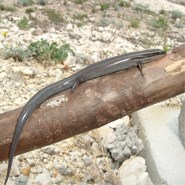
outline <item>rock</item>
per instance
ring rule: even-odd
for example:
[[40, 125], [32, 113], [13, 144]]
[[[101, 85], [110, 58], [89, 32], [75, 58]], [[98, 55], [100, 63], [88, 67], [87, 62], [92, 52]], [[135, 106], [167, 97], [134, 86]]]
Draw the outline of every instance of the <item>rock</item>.
[[51, 155], [55, 154], [56, 150], [55, 151], [56, 147], [57, 146], [51, 145], [46, 147], [45, 147], [41, 149], [42, 152], [47, 154]]
[[20, 73], [26, 76], [34, 77], [33, 76], [35, 75], [35, 71], [30, 67], [20, 66], [16, 66], [12, 68], [13, 72], [18, 73]]
[[68, 25], [67, 23], [66, 30], [69, 31], [73, 31], [73, 25], [74, 24], [70, 23]]
[[129, 159], [128, 159], [123, 163], [119, 169], [118, 174], [120, 181], [122, 185], [152, 185], [152, 183], [147, 172], [144, 171], [146, 171], [145, 160], [141, 157], [133, 157]]
[[37, 14], [35, 12], [31, 12], [30, 15], [32, 18], [37, 18]]
[[62, 175], [59, 173], [58, 172], [54, 178], [54, 183], [57, 184], [61, 184], [62, 182]]
[[31, 172], [34, 174], [35, 172], [35, 174], [40, 173], [44, 172], [43, 171], [43, 168], [41, 167], [36, 167], [38, 168], [33, 168]]
[[98, 11], [102, 10], [101, 9], [101, 7], [102, 6], [99, 5], [95, 6], [95, 10]]
[[30, 174], [30, 166], [26, 166], [28, 167], [24, 167], [21, 169], [21, 173], [25, 176], [29, 176]]
[[52, 185], [52, 177], [51, 179], [50, 174], [48, 170], [44, 169], [42, 173], [37, 175], [35, 179], [35, 182], [41, 185], [44, 185], [42, 184], [47, 185]]
[[74, 65], [76, 63], [76, 59], [73, 55], [69, 54], [67, 58], [65, 59], [64, 63], [67, 65]]
[[61, 163], [55, 162], [54, 167], [55, 165], [55, 169], [57, 169], [62, 175], [66, 176], [70, 176], [74, 174], [75, 172], [75, 170], [71, 168], [68, 167], [65, 163]]
[[129, 125], [118, 125], [115, 131], [116, 132], [110, 132], [110, 137], [108, 134], [106, 138], [109, 138], [104, 141], [104, 146], [110, 153], [112, 157], [115, 161], [121, 162], [128, 158], [132, 155], [134, 155], [136, 154], [143, 148], [142, 141], [138, 138], [134, 127], [129, 127]]
[[97, 157], [102, 156], [103, 155], [101, 150], [100, 145], [95, 142], [94, 141], [91, 147], [91, 150], [94, 156]]
[[35, 163], [34, 159], [27, 158], [26, 161], [28, 162], [29, 166], [31, 166], [35, 165]]
[[21, 175], [15, 180], [16, 182], [16, 184], [22, 185], [26, 185], [28, 180], [28, 177], [23, 175]]
[[44, 33], [42, 29], [40, 28], [38, 28], [36, 29], [31, 32], [33, 36], [38, 36], [43, 34]]
[[23, 75], [33, 77], [35, 75], [35, 71], [30, 67], [23, 67], [21, 71]]
[[86, 165], [88, 166], [92, 164], [93, 160], [91, 156], [85, 156], [87, 155], [83, 156], [83, 160]]
[[51, 170], [54, 168], [54, 165], [52, 161], [49, 161], [47, 164], [47, 166], [45, 168], [50, 171]]
[[15, 25], [11, 27], [10, 26], [10, 31], [15, 33], [19, 31], [19, 27]]
[[181, 108], [180, 114], [179, 117], [179, 131], [184, 147], [185, 145], [185, 102], [184, 102]]

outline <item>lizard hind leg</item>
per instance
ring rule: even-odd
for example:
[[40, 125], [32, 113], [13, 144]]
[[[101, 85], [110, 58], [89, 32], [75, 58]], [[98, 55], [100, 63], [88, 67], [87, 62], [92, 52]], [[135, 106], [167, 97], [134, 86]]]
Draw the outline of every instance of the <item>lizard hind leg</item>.
[[143, 77], [144, 77], [143, 70], [143, 63], [140, 61], [139, 60], [137, 67], [139, 70], [142, 76]]

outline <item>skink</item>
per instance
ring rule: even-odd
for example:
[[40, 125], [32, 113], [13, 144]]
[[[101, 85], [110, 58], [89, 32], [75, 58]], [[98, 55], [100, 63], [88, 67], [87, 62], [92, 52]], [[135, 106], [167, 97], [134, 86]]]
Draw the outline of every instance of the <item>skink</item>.
[[141, 71], [142, 69], [142, 64], [147, 63], [161, 57], [165, 55], [165, 51], [157, 49], [149, 49], [151, 50], [146, 50], [137, 52], [133, 52], [129, 53], [103, 60], [94, 64], [88, 66], [80, 71], [69, 77], [46, 87], [41, 90], [32, 97], [24, 107], [17, 121], [17, 122], [13, 136], [9, 155], [8, 167], [5, 181], [4, 185], [6, 185], [8, 179], [10, 174], [10, 172], [12, 165], [13, 159], [20, 136], [24, 126], [27, 120], [34, 110], [48, 98], [53, 95], [68, 89], [74, 90], [78, 84], [96, 78], [126, 69], [133, 67], [139, 67]]

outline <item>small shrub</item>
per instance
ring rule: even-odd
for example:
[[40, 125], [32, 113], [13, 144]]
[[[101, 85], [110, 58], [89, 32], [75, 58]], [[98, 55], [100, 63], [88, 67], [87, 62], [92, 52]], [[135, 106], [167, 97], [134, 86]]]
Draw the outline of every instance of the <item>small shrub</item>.
[[100, 3], [101, 11], [103, 11], [109, 9], [110, 5], [109, 3]]
[[33, 8], [28, 8], [24, 11], [28, 14], [29, 14], [35, 11], [34, 10]]
[[46, 5], [48, 2], [48, 0], [37, 0], [37, 3], [41, 5]]
[[150, 26], [151, 25], [152, 27], [166, 29], [168, 25], [166, 19], [162, 16], [159, 17], [159, 18], [151, 20]]
[[19, 1], [17, 2], [23, 6], [28, 6], [33, 4], [33, 0], [17, 0]]
[[75, 0], [74, 2], [77, 4], [82, 4], [88, 0]]
[[28, 57], [29, 59], [30, 54], [28, 50], [19, 46], [18, 47], [12, 48], [13, 47], [9, 48], [6, 48], [2, 53], [3, 58], [6, 59], [12, 58], [16, 61], [20, 61], [21, 62], [27, 59]]
[[29, 25], [28, 27], [28, 22], [29, 20], [25, 17], [24, 17], [18, 22], [17, 27], [18, 25], [19, 29], [25, 30], [23, 29], [28, 29]]
[[172, 20], [173, 18], [174, 20], [178, 18], [181, 19], [183, 17], [183, 13], [181, 11], [177, 10], [173, 10], [171, 13]]
[[134, 28], [138, 28], [139, 26], [140, 20], [138, 19], [131, 19], [130, 22], [130, 26]]
[[28, 47], [26, 48], [20, 47], [22, 46], [18, 46], [15, 48], [7, 48], [4, 50], [3, 50], [1, 54], [5, 60], [6, 59], [12, 58], [16, 61], [21, 61], [21, 62], [32, 57], [39, 61], [39, 62], [43, 63], [47, 61], [47, 65], [49, 61], [60, 62], [64, 61], [67, 57], [69, 52], [73, 54], [74, 54], [73, 50], [71, 49], [69, 44], [66, 44], [66, 43], [60, 46], [55, 42], [49, 43], [45, 40], [42, 39], [42, 40], [30, 43]]
[[42, 38], [42, 40], [31, 43], [28, 47], [28, 48], [30, 52], [32, 57], [33, 57], [39, 61], [50, 60], [57, 62], [60, 62], [66, 59], [68, 55], [69, 52], [72, 52], [73, 54], [73, 50], [70, 48], [69, 44], [65, 44], [61, 46], [57, 46], [59, 45], [55, 42], [52, 42], [51, 44], [46, 41], [48, 40], [43, 40]]
[[133, 8], [135, 10], [139, 12], [148, 12], [149, 10], [148, 9], [148, 5], [139, 4], [135, 4]]
[[159, 14], [163, 14], [162, 15], [166, 14], [166, 11], [163, 9], [162, 8], [159, 12]]
[[100, 19], [98, 23], [98, 26], [106, 27], [111, 24], [110, 20], [108, 19], [109, 18], [104, 17], [100, 18]]
[[89, 16], [86, 15], [88, 14], [82, 14], [78, 13], [80, 14], [75, 14], [74, 17], [74, 19], [78, 19], [78, 20], [82, 21]]
[[119, 0], [118, 4], [120, 5], [118, 6], [125, 7], [130, 7], [131, 6], [130, 3], [124, 0]]
[[55, 24], [56, 24], [60, 23], [64, 21], [62, 16], [60, 15], [62, 14], [60, 14], [54, 10], [52, 9], [47, 9], [46, 12], [47, 15], [50, 20]]
[[17, 9], [11, 6], [5, 6], [2, 4], [0, 4], [0, 10], [3, 11], [8, 11], [13, 12]]

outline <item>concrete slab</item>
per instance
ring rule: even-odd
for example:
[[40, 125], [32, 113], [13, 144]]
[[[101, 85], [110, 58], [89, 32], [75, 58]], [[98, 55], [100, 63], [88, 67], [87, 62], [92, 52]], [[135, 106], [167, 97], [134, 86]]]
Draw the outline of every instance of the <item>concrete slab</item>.
[[139, 111], [133, 114], [133, 124], [138, 124], [140, 129], [139, 130], [139, 134], [144, 143], [145, 148], [140, 154], [146, 159], [147, 169], [149, 173], [151, 178], [155, 185], [185, 185], [185, 149], [181, 141], [178, 129], [178, 117], [180, 112], [180, 108], [176, 108], [164, 107], [158, 104], [154, 105]]

